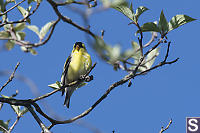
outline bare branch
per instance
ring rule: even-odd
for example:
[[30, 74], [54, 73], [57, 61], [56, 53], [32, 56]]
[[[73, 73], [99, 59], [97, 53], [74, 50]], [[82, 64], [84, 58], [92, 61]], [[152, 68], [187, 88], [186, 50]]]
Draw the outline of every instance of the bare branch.
[[0, 40], [11, 40], [15, 41], [15, 43], [21, 46], [23, 46], [27, 48], [38, 47], [43, 45], [47, 43], [51, 37], [57, 24], [60, 20], [60, 18], [58, 18], [54, 23], [52, 26], [51, 30], [47, 38], [43, 41], [41, 41], [37, 43], [31, 43], [27, 41], [19, 40], [18, 40], [16, 36], [15, 31], [12, 30], [12, 29], [8, 32], [11, 34], [11, 38], [0, 38]]
[[15, 67], [14, 71], [13, 72], [10, 76], [7, 82], [0, 88], [0, 93], [2, 91], [4, 87], [8, 85], [12, 80], [14, 77], [14, 75], [20, 63], [19, 61]]
[[68, 23], [72, 25], [80, 30], [85, 32], [89, 34], [93, 37], [95, 38], [95, 34], [92, 32], [87, 28], [85, 28], [79, 25], [74, 22], [69, 18], [65, 16], [64, 16], [59, 12], [57, 3], [56, 3], [52, 0], [47, 0], [53, 8], [58, 17], [63, 20], [63, 21]]
[[[91, 7], [95, 7], [97, 4], [96, 0], [88, 0], [90, 1], [86, 0], [84, 1], [86, 2], [78, 1], [74, 1], [76, 0], [72, 1], [68, 1], [61, 3], [56, 3], [57, 6], [63, 6], [71, 4], [77, 4], [82, 5], [86, 5], [90, 8]], [[92, 4], [91, 6], [90, 2], [94, 2], [93, 6]]]
[[19, 23], [26, 22], [28, 18], [36, 12], [40, 5], [40, 2], [37, 2], [37, 4], [34, 10], [25, 17], [24, 18], [17, 21], [11, 21], [7, 22], [7, 21], [1, 24], [0, 23], [0, 27], [1, 27], [7, 24], [12, 24]]
[[44, 133], [51, 133], [46, 127], [37, 115], [30, 105], [29, 105], [27, 106], [26, 106], [33, 116], [38, 123], [39, 125], [42, 129]]
[[11, 127], [9, 128], [8, 132], [11, 133], [11, 132], [14, 128], [18, 122], [21, 117], [22, 116], [17, 116], [16, 120], [15, 121]]
[[[76, 81], [71, 83], [61, 87], [61, 88], [56, 89], [53, 91], [44, 95], [31, 100], [32, 102], [36, 102], [37, 101], [45, 98], [48, 97], [61, 90], [64, 88], [76, 85], [77, 84], [81, 81], [79, 80]], [[94, 68], [96, 65], [96, 63], [94, 63], [92, 67], [90, 69], [83, 77], [84, 78], [80, 80], [83, 81], [85, 80], [84, 77], [85, 79]]]
[[158, 133], [162, 133], [168, 129], [172, 123], [172, 119], [171, 119], [166, 127], [167, 128], [162, 127], [160, 132]]
[[14, 6], [2, 13], [0, 13], [0, 16], [4, 15], [15, 8], [19, 5], [25, 1], [26, 0], [23, 0], [18, 3], [14, 5]]

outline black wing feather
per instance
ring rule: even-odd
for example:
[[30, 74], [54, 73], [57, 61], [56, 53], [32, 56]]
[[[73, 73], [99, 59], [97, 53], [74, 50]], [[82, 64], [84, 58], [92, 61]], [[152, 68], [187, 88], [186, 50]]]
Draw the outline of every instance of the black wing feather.
[[[62, 76], [63, 76], [61, 82], [63, 87], [64, 85], [65, 87], [66, 79], [68, 78], [66, 78], [69, 66], [69, 65], [71, 61], [71, 56], [68, 56], [68, 57], [64, 65]], [[65, 89], [64, 87], [62, 91], [62, 97], [64, 95]]]

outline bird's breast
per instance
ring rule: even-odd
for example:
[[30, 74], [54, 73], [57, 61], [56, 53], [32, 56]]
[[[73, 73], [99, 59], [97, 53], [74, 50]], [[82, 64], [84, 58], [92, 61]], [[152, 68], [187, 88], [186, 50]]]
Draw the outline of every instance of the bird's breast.
[[81, 76], [79, 75], [84, 75], [87, 71], [90, 63], [87, 63], [91, 61], [90, 56], [89, 58], [81, 52], [74, 52], [72, 56], [71, 62], [70, 62], [68, 70], [68, 76], [67, 74], [68, 80], [68, 82], [71, 82], [76, 80]]

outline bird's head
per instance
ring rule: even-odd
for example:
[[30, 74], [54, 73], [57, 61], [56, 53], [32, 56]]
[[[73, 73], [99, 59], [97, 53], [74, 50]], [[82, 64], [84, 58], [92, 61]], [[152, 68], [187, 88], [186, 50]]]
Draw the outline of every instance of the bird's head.
[[76, 42], [73, 47], [73, 51], [78, 50], [76, 51], [82, 50], [80, 51], [84, 50], [85, 51], [86, 50], [85, 45], [81, 42]]

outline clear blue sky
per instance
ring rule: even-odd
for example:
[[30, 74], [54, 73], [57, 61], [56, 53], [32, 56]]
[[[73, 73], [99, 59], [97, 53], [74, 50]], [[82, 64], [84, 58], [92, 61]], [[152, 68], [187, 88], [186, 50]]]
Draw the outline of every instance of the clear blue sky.
[[[168, 20], [177, 14], [185, 14], [197, 19], [196, 21], [185, 25], [169, 33], [168, 39], [172, 41], [169, 59], [173, 60], [178, 57], [181, 59], [176, 63], [171, 65], [167, 65], [151, 72], [146, 75], [135, 78], [132, 85], [129, 89], [126, 84], [118, 87], [108, 95], [108, 97], [102, 102], [87, 116], [80, 120], [81, 126], [76, 123], [55, 126], [52, 130], [54, 133], [65, 132], [67, 133], [92, 132], [83, 125], [98, 129], [104, 133], [111, 133], [113, 129], [118, 133], [138, 132], [145, 133], [143, 132], [158, 133], [162, 126], [166, 126], [172, 117], [173, 123], [167, 132], [185, 133], [185, 118], [188, 116], [200, 116], [199, 109], [200, 111], [199, 102], [200, 87], [199, 76], [200, 72], [199, 65], [199, 51], [200, 47], [199, 40], [199, 31], [200, 27], [199, 18], [199, 11], [200, 0], [195, 0], [191, 1], [187, 0], [183, 0], [179, 1], [173, 0], [162, 1], [158, 0], [145, 1], [137, 0], [132, 0], [134, 9], [142, 5], [150, 9], [140, 17], [141, 24], [147, 22], [158, 20], [161, 10], [164, 10], [165, 15]], [[47, 44], [36, 49], [38, 53], [37, 57], [27, 53], [23, 53], [18, 46], [9, 52], [3, 51], [0, 52], [0, 59], [1, 61], [0, 70], [12, 70], [19, 60], [21, 63], [16, 73], [25, 76], [34, 81], [41, 95], [53, 91], [47, 85], [59, 80], [61, 75], [63, 66], [66, 59], [72, 49], [72, 45], [77, 41], [82, 41], [86, 43], [85, 34], [68, 24], [59, 22], [52, 37]], [[101, 60], [94, 52], [91, 47], [87, 46], [88, 51], [92, 56], [92, 61], [98, 63], [92, 73], [95, 79], [86, 86], [76, 91], [71, 98], [71, 105], [69, 109], [63, 106], [63, 98], [59, 92], [44, 100], [52, 111], [63, 119], [70, 118], [80, 113], [91, 106], [99, 97], [103, 95], [109, 86], [116, 81], [120, 80], [127, 73], [122, 71], [115, 72], [112, 67]], [[131, 41], [136, 39], [134, 35], [136, 28], [127, 24], [131, 21], [115, 10], [111, 9], [104, 12], [94, 15], [90, 18], [91, 30], [100, 35], [100, 30], [105, 29], [105, 41], [111, 44], [121, 43], [123, 49], [130, 48]], [[10, 95], [14, 93], [17, 88], [19, 90], [18, 99], [26, 99], [36, 97], [27, 85], [15, 78], [2, 92], [5, 95]], [[45, 1], [43, 1], [37, 13], [32, 18], [32, 24], [40, 26], [40, 27], [49, 21], [57, 19], [50, 5]], [[26, 132], [31, 130], [31, 132], [41, 132], [40, 128], [30, 113], [26, 113], [15, 128], [13, 132]], [[10, 118], [12, 124], [17, 116], [6, 103], [0, 113], [0, 119], [6, 120]], [[64, 14], [80, 24], [82, 24], [81, 18], [63, 7]], [[32, 32], [27, 30], [29, 34], [26, 39], [33, 41], [38, 41], [36, 36], [32, 34]], [[0, 85], [4, 84], [9, 77], [1, 77]], [[41, 102], [39, 102], [45, 112], [49, 112], [43, 106]], [[44, 119], [41, 119], [47, 125], [51, 124]], [[5, 42], [0, 41], [1, 45]]]

